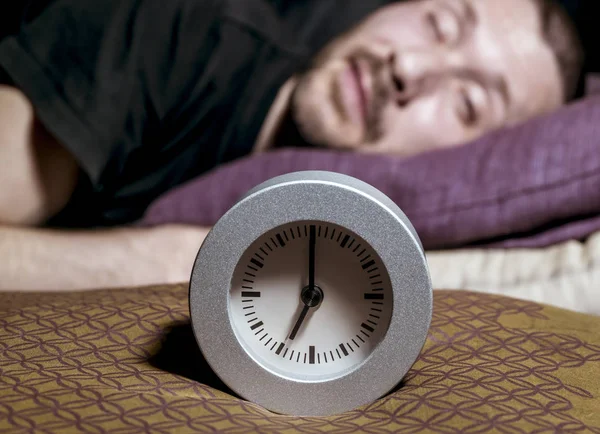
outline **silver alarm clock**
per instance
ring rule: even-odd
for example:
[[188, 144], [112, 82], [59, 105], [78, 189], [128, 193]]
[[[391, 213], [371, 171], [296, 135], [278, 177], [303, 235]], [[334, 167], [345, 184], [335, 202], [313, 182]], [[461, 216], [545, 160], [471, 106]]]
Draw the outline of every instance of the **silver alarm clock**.
[[202, 244], [193, 267], [190, 285], [190, 309], [192, 325], [197, 342], [206, 360], [221, 380], [242, 397], [278, 413], [306, 416], [328, 415], [342, 412], [373, 402], [396, 386], [416, 360], [425, 342], [432, 315], [432, 286], [423, 248], [415, 230], [403, 212], [383, 193], [358, 179], [337, 173], [320, 171], [303, 171], [276, 177], [255, 187], [234, 205], [213, 227]]

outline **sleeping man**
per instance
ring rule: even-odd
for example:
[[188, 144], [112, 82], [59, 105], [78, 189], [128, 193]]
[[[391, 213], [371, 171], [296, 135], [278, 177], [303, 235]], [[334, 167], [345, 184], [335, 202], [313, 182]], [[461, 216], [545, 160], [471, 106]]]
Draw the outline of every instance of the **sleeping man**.
[[0, 46], [0, 289], [75, 289], [187, 281], [194, 257], [209, 228], [166, 226], [146, 230], [130, 226], [159, 195], [228, 161], [283, 146], [316, 146], [356, 152], [384, 153], [402, 156], [463, 144], [491, 131], [549, 113], [572, 99], [580, 83], [583, 55], [577, 32], [562, 8], [550, 0], [418, 0], [401, 2], [383, 0], [31, 0], [17, 21], [6, 24]]

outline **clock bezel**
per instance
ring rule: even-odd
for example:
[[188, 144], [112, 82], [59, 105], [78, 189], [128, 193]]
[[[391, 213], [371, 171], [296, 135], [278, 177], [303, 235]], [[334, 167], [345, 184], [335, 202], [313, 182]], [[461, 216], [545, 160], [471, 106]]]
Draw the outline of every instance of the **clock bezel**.
[[[207, 362], [224, 383], [242, 397], [278, 413], [311, 416], [329, 415], [349, 410], [374, 401], [395, 387], [415, 362], [426, 340], [432, 313], [432, 287], [425, 254], [414, 228], [404, 213], [387, 196], [368, 184], [349, 176], [333, 172], [303, 171], [275, 177], [251, 190], [241, 199], [214, 225], [200, 248], [193, 267], [189, 290], [192, 327], [198, 344]], [[379, 255], [392, 283], [393, 302], [391, 319], [388, 328], [379, 343], [365, 361], [344, 373], [326, 380], [312, 381], [308, 379], [284, 377], [267, 369], [249, 353], [238, 339], [230, 313], [229, 298], [232, 277], [241, 258], [254, 241], [270, 230], [297, 221], [317, 221], [339, 225], [363, 238]]]

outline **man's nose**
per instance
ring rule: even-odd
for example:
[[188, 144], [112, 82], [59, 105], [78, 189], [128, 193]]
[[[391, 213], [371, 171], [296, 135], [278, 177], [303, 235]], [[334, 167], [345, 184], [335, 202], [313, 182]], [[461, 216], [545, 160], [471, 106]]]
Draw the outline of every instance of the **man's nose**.
[[403, 51], [394, 55], [391, 60], [392, 64], [391, 67], [396, 93], [399, 99], [409, 100], [433, 86], [439, 81], [451, 73], [457, 66], [457, 61], [450, 54], [435, 50], [416, 50], [412, 51]]

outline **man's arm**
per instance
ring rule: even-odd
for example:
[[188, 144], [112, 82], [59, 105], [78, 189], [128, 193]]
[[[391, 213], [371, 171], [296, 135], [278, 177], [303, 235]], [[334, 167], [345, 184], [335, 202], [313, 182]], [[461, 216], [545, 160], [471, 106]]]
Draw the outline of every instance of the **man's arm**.
[[189, 280], [194, 260], [209, 228], [169, 225], [152, 228], [125, 228], [97, 231], [72, 231], [66, 232], [33, 228], [0, 227], [0, 290], [38, 291], [55, 290], [61, 291], [148, 285], [185, 282]]
[[72, 155], [52, 137], [36, 118], [32, 105], [22, 93], [13, 87], [0, 85], [0, 224], [34, 226], [42, 223], [61, 209], [66, 204], [74, 190], [77, 181], [78, 165]]
[[66, 205], [73, 192], [77, 181], [78, 166], [75, 160], [38, 121], [31, 105], [24, 95], [15, 88], [0, 85], [0, 290], [69, 290], [176, 282], [189, 280], [192, 263], [208, 229], [195, 227], [169, 226], [148, 229], [134, 228], [94, 231], [60, 231], [41, 229], [40, 225]]

